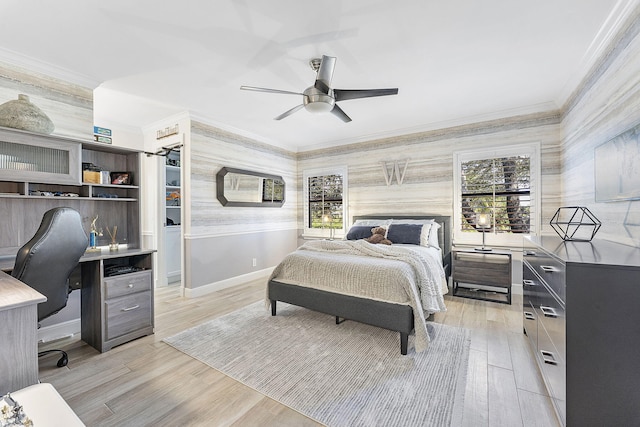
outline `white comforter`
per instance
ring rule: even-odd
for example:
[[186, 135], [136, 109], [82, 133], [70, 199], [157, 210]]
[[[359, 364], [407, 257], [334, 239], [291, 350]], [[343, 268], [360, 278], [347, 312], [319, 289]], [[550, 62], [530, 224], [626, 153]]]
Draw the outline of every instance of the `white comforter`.
[[394, 303], [411, 305], [414, 313], [415, 343], [416, 352], [427, 348], [429, 340], [426, 327], [425, 314], [446, 311], [443, 296], [448, 290], [440, 253], [437, 249], [411, 245], [374, 245], [363, 240], [349, 241], [340, 241], [319, 240], [307, 242], [296, 251], [288, 255], [275, 269], [270, 278], [281, 282]]

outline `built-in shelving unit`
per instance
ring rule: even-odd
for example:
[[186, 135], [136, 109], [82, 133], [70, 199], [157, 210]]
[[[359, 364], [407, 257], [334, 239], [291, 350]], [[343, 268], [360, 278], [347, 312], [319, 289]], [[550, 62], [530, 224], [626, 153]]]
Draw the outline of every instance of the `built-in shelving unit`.
[[171, 151], [165, 158], [165, 204], [166, 224], [168, 227], [173, 226], [179, 226], [181, 223], [181, 181], [180, 158], [180, 151]]
[[164, 264], [162, 269], [166, 274], [166, 279], [167, 283], [175, 282], [180, 280], [181, 270], [181, 217], [182, 201], [181, 158], [180, 151], [171, 151], [164, 159], [164, 193], [165, 191], [164, 204], [165, 223], [164, 232], [164, 253], [162, 259], [164, 259]]
[[[78, 281], [81, 292], [81, 331], [83, 340], [102, 352], [133, 339], [153, 333], [153, 249], [141, 249], [140, 193], [141, 155], [139, 151], [103, 144], [4, 128], [0, 128], [0, 257], [6, 265], [10, 265], [19, 248], [34, 235], [45, 212], [58, 206], [68, 206], [80, 212], [85, 230], [88, 236], [93, 220], [99, 233], [96, 244], [99, 248], [88, 250], [80, 260], [81, 267], [72, 282]], [[117, 227], [116, 240], [119, 245], [117, 250], [109, 250], [110, 232]], [[109, 267], [127, 267], [116, 275], [107, 274]]]
[[[135, 248], [140, 248], [140, 191], [139, 182], [141, 167], [139, 151], [93, 142], [4, 128], [0, 128], [0, 245], [0, 256], [15, 256], [16, 251], [34, 234], [45, 211], [58, 206], [69, 206], [80, 212], [87, 234], [92, 220], [98, 215], [96, 225], [103, 230], [103, 235], [98, 237], [97, 246], [108, 245], [110, 239], [105, 229], [117, 226], [117, 242]], [[98, 166], [101, 170], [111, 172], [127, 172], [132, 180], [126, 185], [108, 183], [83, 182], [83, 165], [88, 163]]]

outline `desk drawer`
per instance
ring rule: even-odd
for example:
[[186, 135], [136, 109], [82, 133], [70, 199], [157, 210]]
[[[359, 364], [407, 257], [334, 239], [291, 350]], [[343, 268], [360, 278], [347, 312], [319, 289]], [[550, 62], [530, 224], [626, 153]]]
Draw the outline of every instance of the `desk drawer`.
[[566, 271], [564, 264], [556, 259], [541, 251], [531, 250], [524, 250], [524, 259], [532, 268], [561, 299], [562, 301], [566, 301], [565, 271]]
[[145, 327], [152, 326], [153, 322], [152, 315], [152, 296], [151, 291], [146, 291], [137, 293], [132, 295], [115, 298], [105, 302], [106, 312], [105, 314], [106, 322], [105, 330], [106, 334], [106, 341]]
[[105, 293], [105, 299], [109, 299], [143, 291], [147, 291], [151, 289], [152, 276], [150, 270], [147, 270], [113, 277], [108, 277], [104, 279]]

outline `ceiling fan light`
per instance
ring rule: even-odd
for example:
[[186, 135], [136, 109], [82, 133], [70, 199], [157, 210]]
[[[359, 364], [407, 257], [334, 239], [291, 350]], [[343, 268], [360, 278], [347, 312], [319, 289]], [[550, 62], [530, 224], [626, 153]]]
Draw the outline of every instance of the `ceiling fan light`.
[[333, 108], [333, 104], [320, 101], [315, 101], [317, 102], [307, 103], [305, 106], [306, 110], [312, 113], [325, 113], [330, 112]]

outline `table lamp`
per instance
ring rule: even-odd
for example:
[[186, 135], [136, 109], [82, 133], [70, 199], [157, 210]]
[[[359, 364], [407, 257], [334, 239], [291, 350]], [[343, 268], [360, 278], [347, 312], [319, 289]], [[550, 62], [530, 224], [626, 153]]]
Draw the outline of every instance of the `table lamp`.
[[332, 217], [331, 213], [326, 213], [328, 214], [323, 215], [322, 222], [323, 222], [323, 226], [328, 223], [330, 232], [329, 236], [329, 240], [333, 240], [334, 238], [333, 219], [333, 215]]
[[491, 215], [486, 213], [476, 215], [476, 227], [482, 230], [482, 248], [475, 248], [476, 251], [485, 252], [493, 251], [491, 250], [493, 249], [485, 247], [485, 233], [487, 229], [491, 228]]

